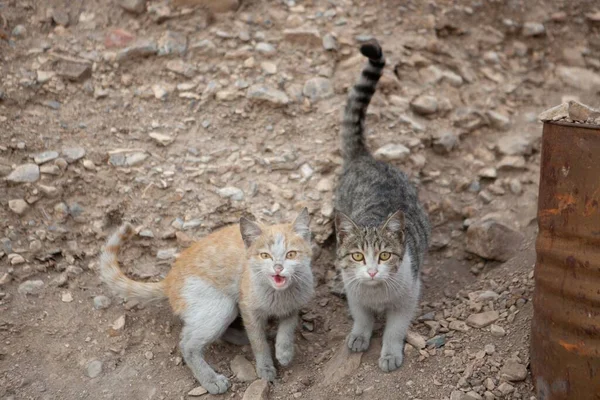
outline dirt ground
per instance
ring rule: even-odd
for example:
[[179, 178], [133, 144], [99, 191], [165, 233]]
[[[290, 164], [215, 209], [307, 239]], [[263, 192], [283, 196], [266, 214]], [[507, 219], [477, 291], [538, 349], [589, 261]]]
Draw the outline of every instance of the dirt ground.
[[[528, 363], [541, 123], [536, 118], [540, 111], [573, 97], [597, 107], [600, 84], [600, 16], [592, 1], [450, 1], [244, 0], [238, 10], [212, 16], [204, 8], [178, 8], [168, 3], [109, 0], [0, 1], [0, 177], [0, 333], [0, 399], [188, 399], [188, 392], [198, 386], [182, 360], [177, 346], [181, 325], [165, 305], [142, 307], [113, 298], [95, 274], [98, 253], [106, 238], [123, 220], [133, 221], [140, 233], [121, 255], [124, 271], [139, 280], [158, 280], [167, 273], [173, 256], [193, 240], [250, 212], [269, 222], [288, 220], [303, 206], [310, 208], [317, 252], [313, 266], [318, 283], [315, 301], [302, 312], [303, 324], [297, 335], [297, 357], [289, 368], [281, 368], [268, 397], [274, 399], [534, 399]], [[341, 166], [338, 139], [340, 110], [363, 62], [356, 49], [360, 41], [372, 36], [380, 39], [389, 63], [368, 115], [369, 147], [407, 172], [417, 185], [434, 227], [430, 254], [423, 269], [424, 295], [412, 329], [426, 347], [407, 345], [403, 368], [385, 375], [377, 367], [382, 323], [368, 352], [360, 358], [343, 352], [343, 340], [352, 325], [332, 260], [332, 192]], [[249, 382], [241, 382], [231, 371], [230, 362], [240, 353], [253, 363], [250, 347], [218, 343], [209, 348], [206, 358], [218, 371], [232, 377], [233, 387], [226, 395], [199, 398], [242, 398]], [[512, 238], [524, 238], [518, 250], [468, 227], [486, 219], [505, 225]], [[493, 323], [475, 328], [469, 316], [496, 311]], [[493, 257], [472, 247], [493, 249]]]

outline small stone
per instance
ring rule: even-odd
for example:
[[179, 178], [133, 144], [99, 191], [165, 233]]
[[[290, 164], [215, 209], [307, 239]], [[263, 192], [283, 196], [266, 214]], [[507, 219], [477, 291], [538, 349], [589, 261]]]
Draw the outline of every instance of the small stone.
[[44, 151], [46, 152], [39, 153], [34, 155], [33, 158], [35, 163], [39, 165], [42, 164], [55, 160], [59, 156], [58, 152], [54, 151]]
[[419, 333], [409, 330], [406, 335], [406, 342], [413, 346], [414, 347], [419, 350], [424, 349], [426, 346], [426, 340]]
[[470, 225], [467, 231], [467, 239], [466, 250], [486, 259], [502, 261], [506, 261], [512, 257], [518, 250], [523, 240], [523, 234], [507, 226], [500, 222], [490, 219], [487, 220], [477, 221]]
[[433, 337], [426, 341], [426, 346], [428, 346], [432, 348], [439, 348], [443, 347], [446, 343], [446, 336], [444, 335], [439, 335]]
[[338, 45], [337, 40], [333, 35], [328, 33], [323, 36], [322, 43], [324, 49], [328, 51], [334, 51], [338, 49]]
[[498, 337], [502, 337], [506, 335], [504, 328], [494, 324], [492, 324], [490, 328], [490, 331], [493, 336]]
[[378, 149], [374, 152], [374, 156], [379, 159], [387, 161], [403, 161], [407, 159], [410, 154], [410, 150], [403, 145], [390, 143], [383, 146]]
[[305, 82], [303, 89], [303, 95], [308, 98], [313, 102], [323, 99], [331, 98], [334, 94], [333, 83], [329, 79], [322, 77], [315, 77]]
[[287, 105], [290, 101], [288, 97], [284, 92], [270, 87], [262, 84], [256, 84], [249, 87], [245, 96], [249, 99], [264, 101], [277, 105]]
[[218, 194], [223, 198], [230, 198], [231, 200], [238, 201], [242, 201], [244, 198], [244, 192], [240, 189], [236, 187], [225, 187], [217, 190]]
[[63, 292], [61, 295], [61, 301], [67, 303], [69, 303], [73, 301], [73, 297], [71, 293], [69, 292]]
[[488, 326], [494, 322], [499, 319], [499, 315], [498, 311], [488, 311], [484, 312], [475, 314], [471, 314], [466, 320], [466, 324], [474, 328], [480, 329]]
[[109, 308], [111, 304], [111, 300], [107, 296], [101, 295], [97, 295], [99, 296], [95, 296], [93, 300], [94, 308], [98, 310]]
[[157, 259], [162, 260], [170, 260], [175, 258], [177, 253], [177, 249], [175, 248], [171, 248], [167, 249], [164, 249], [157, 251]]
[[152, 41], [146, 40], [141, 40], [134, 43], [128, 47], [123, 49], [117, 53], [116, 57], [116, 61], [120, 62], [125, 61], [133, 60], [139, 58], [144, 58], [157, 53], [158, 51], [158, 47], [156, 43]]
[[333, 184], [330, 178], [323, 178], [316, 184], [316, 189], [321, 192], [329, 192], [333, 190]]
[[27, 280], [19, 285], [18, 290], [17, 288], [18, 293], [25, 295], [35, 295], [39, 294], [42, 290], [44, 286], [44, 282], [40, 280]]
[[72, 163], [84, 157], [86, 153], [85, 149], [81, 147], [74, 147], [72, 148], [66, 148], [62, 150], [62, 154], [64, 158], [68, 163]]
[[158, 55], [161, 56], [172, 55], [176, 55], [181, 56], [185, 54], [187, 50], [187, 38], [185, 34], [180, 32], [170, 31], [166, 31], [161, 37], [158, 42]]
[[62, 77], [71, 81], [78, 82], [84, 81], [92, 76], [92, 65], [88, 63], [75, 62], [65, 61], [61, 61], [57, 66], [57, 74]]
[[83, 161], [83, 165], [85, 169], [91, 171], [95, 171], [96, 169], [96, 167], [93, 161], [88, 159], [87, 159]]
[[104, 44], [107, 49], [114, 48], [122, 48], [126, 46], [132, 42], [136, 37], [131, 33], [122, 29], [116, 28], [108, 31], [105, 37]]
[[24, 37], [27, 31], [24, 25], [17, 25], [13, 28], [12, 32], [12, 36], [17, 37]]
[[152, 90], [154, 95], [156, 99], [161, 100], [166, 100], [166, 99], [168, 95], [168, 91], [162, 86], [158, 84], [154, 84], [153, 86], [152, 84]]
[[600, 111], [578, 102], [574, 101], [570, 101], [561, 104], [561, 105], [554, 107], [543, 112], [537, 118], [542, 121], [557, 121], [563, 119], [569, 119], [576, 122], [586, 122], [600, 117]]
[[19, 254], [9, 254], [8, 257], [9, 260], [11, 265], [14, 266], [24, 264], [26, 261], [24, 257]]
[[501, 369], [500, 374], [501, 379], [506, 380], [510, 382], [517, 382], [525, 380], [527, 376], [527, 368], [523, 365], [513, 360], [508, 360]]
[[324, 203], [321, 209], [321, 214], [326, 218], [330, 218], [332, 217], [334, 212], [334, 208], [332, 204], [330, 203]]
[[270, 56], [275, 55], [277, 51], [276, 50], [274, 46], [268, 43], [264, 42], [260, 42], [256, 44], [255, 49], [258, 52], [265, 55]]
[[521, 135], [515, 135], [513, 136], [505, 136], [498, 139], [496, 146], [500, 154], [505, 155], [513, 156], [518, 155], [528, 155], [532, 153], [532, 145], [531, 141]]
[[469, 329], [467, 325], [464, 321], [460, 321], [456, 320], [457, 321], [451, 321], [448, 327], [449, 327], [449, 329], [458, 331], [463, 332], [467, 332]]
[[112, 329], [116, 331], [123, 330], [125, 326], [126, 320], [126, 319], [125, 315], [122, 315], [114, 321], [111, 327]]
[[543, 24], [542, 23], [534, 22], [525, 22], [523, 25], [523, 36], [528, 37], [543, 36], [545, 33], [545, 28]]
[[498, 175], [496, 169], [492, 167], [487, 167], [489, 168], [484, 168], [479, 171], [478, 173], [479, 177], [487, 179], [496, 179]]
[[21, 199], [15, 199], [13, 200], [9, 200], [8, 204], [11, 211], [18, 215], [22, 215], [27, 211], [29, 207], [26, 201], [25, 201]]
[[275, 63], [267, 61], [265, 61], [261, 63], [261, 69], [268, 75], [272, 75], [277, 73], [277, 66]]
[[526, 169], [526, 162], [523, 156], [518, 155], [516, 156], [506, 156], [501, 159], [497, 165], [497, 169], [501, 171], [522, 170]]
[[577, 67], [558, 66], [556, 69], [556, 73], [560, 80], [569, 86], [583, 91], [596, 92], [600, 91], [600, 74], [594, 72], [588, 69]]
[[251, 382], [257, 379], [257, 375], [254, 367], [251, 362], [241, 355], [237, 355], [231, 362], [230, 367], [235, 376], [239, 381], [244, 382]]
[[514, 387], [508, 383], [506, 382], [504, 382], [500, 384], [497, 389], [499, 390], [502, 395], [506, 396], [513, 392], [514, 391]]
[[412, 100], [410, 104], [411, 109], [416, 113], [420, 115], [425, 115], [423, 116], [434, 114], [438, 109], [438, 103], [437, 99], [433, 96], [427, 95], [421, 95]]
[[92, 360], [94, 361], [89, 362], [87, 366], [86, 372], [88, 377], [93, 379], [99, 376], [102, 372], [103, 367], [103, 363], [101, 361], [97, 360]]
[[269, 382], [263, 379], [255, 381], [249, 385], [244, 394], [242, 400], [268, 400], [269, 388]]
[[119, 0], [118, 2], [119, 6], [126, 10], [127, 11], [137, 14], [139, 14], [143, 13], [146, 9], [146, 0]]
[[317, 46], [322, 44], [322, 40], [318, 29], [310, 27], [299, 27], [301, 28], [289, 29], [284, 29], [283, 34], [285, 40], [301, 45]]
[[167, 146], [174, 142], [175, 139], [169, 135], [163, 134], [156, 132], [151, 132], [149, 135], [156, 143], [162, 146]]
[[105, 98], [109, 96], [109, 91], [110, 90], [99, 87], [96, 87], [94, 90], [93, 95], [94, 99], [98, 100], [99, 99]]
[[200, 386], [198, 386], [190, 391], [187, 395], [191, 397], [197, 397], [202, 396], [208, 393], [208, 392], [204, 387]]
[[55, 72], [51, 71], [45, 71], [39, 70], [37, 71], [36, 72], [36, 80], [37, 82], [42, 84], [46, 83], [52, 79], [56, 74]]
[[511, 125], [509, 117], [506, 116], [500, 113], [495, 111], [490, 110], [486, 112], [491, 125], [495, 128], [502, 131], [506, 131], [510, 129], [510, 125]]
[[146, 351], [144, 354], [145, 358], [149, 360], [152, 360], [154, 358], [154, 354], [150, 351]]
[[484, 350], [487, 355], [492, 355], [494, 354], [496, 350], [494, 345], [490, 344], [488, 344], [484, 346]]
[[40, 175], [40, 170], [37, 164], [24, 164], [16, 167], [6, 178], [7, 182], [18, 183], [30, 183], [35, 182], [39, 179]]
[[433, 150], [438, 154], [449, 154], [453, 150], [458, 147], [459, 139], [457, 135], [453, 132], [445, 132], [440, 135], [440, 137], [434, 140], [433, 145]]

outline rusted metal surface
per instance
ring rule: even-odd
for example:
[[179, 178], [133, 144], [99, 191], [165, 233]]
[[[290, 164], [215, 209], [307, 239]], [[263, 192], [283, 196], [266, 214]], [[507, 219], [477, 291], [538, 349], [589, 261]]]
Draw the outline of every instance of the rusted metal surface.
[[600, 129], [594, 126], [557, 123], [545, 123], [543, 131], [541, 173], [538, 208], [539, 233], [536, 245], [537, 255], [535, 270], [534, 315], [532, 323], [531, 348], [531, 366], [538, 400], [600, 400]]

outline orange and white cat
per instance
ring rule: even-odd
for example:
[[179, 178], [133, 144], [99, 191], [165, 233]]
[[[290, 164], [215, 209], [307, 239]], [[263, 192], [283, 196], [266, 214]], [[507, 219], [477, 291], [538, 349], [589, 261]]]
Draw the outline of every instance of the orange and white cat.
[[281, 365], [286, 366], [293, 360], [295, 330], [297, 325], [299, 309], [310, 301], [314, 294], [313, 277], [311, 269], [312, 248], [310, 243], [309, 212], [304, 208], [293, 223], [269, 226], [241, 218], [239, 225], [233, 225], [222, 228], [201, 239], [182, 252], [163, 281], [152, 283], [137, 282], [125, 276], [120, 269], [117, 256], [123, 242], [130, 238], [134, 232], [132, 226], [126, 223], [110, 237], [101, 256], [99, 271], [101, 279], [117, 294], [124, 298], [149, 301], [167, 298], [175, 314], [179, 315], [184, 321], [180, 344], [183, 357], [200, 384], [212, 394], [224, 393], [230, 386], [228, 378], [215, 372], [203, 357], [203, 348], [221, 337], [240, 312], [255, 356], [257, 373], [260, 377], [271, 381], [275, 380], [276, 372], [266, 334], [266, 323], [271, 316], [280, 319], [276, 337], [275, 356]]

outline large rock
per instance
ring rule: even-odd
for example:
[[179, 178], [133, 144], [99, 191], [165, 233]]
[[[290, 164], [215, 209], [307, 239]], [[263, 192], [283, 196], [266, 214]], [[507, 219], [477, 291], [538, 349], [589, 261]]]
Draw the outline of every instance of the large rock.
[[539, 113], [538, 119], [542, 121], [556, 121], [564, 119], [569, 119], [578, 122], [587, 122], [596, 119], [600, 117], [600, 111], [592, 108], [584, 104], [574, 101], [569, 101], [546, 110], [540, 114]]
[[466, 250], [486, 259], [502, 261], [506, 261], [512, 257], [517, 251], [524, 237], [523, 234], [493, 219], [489, 219], [476, 222], [470, 225], [467, 231], [467, 237]]
[[352, 353], [348, 348], [345, 342], [344, 342], [341, 347], [337, 350], [335, 354], [327, 363], [324, 368], [323, 373], [324, 382], [330, 385], [335, 383], [346, 377], [351, 375], [359, 368], [363, 353]]

